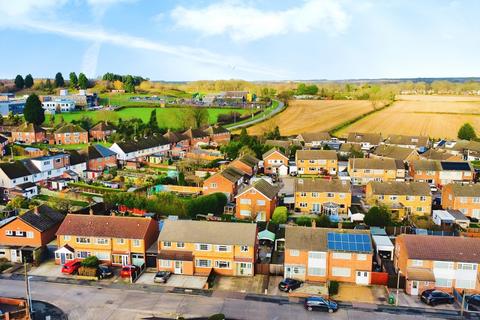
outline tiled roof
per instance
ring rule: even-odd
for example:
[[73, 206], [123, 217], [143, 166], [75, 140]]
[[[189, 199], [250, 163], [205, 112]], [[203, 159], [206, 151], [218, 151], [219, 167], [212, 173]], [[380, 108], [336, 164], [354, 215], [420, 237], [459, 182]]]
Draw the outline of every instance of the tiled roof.
[[116, 155], [116, 153], [109, 149], [101, 145], [97, 144], [93, 145], [89, 145], [87, 149], [82, 150], [80, 153], [87, 156], [89, 160], [95, 159], [104, 158]]
[[333, 150], [297, 150], [296, 155], [296, 159], [299, 160], [321, 160], [325, 159], [330, 160], [337, 160], [337, 155], [335, 151]]
[[331, 139], [330, 133], [326, 132], [306, 132], [298, 135], [297, 139], [298, 139], [305, 142], [306, 143], [311, 143], [315, 141], [327, 141]]
[[454, 196], [467, 197], [480, 197], [480, 184], [470, 184], [466, 185], [456, 184], [452, 184], [448, 185], [451, 189]]
[[380, 146], [376, 147], [373, 153], [374, 154], [378, 156], [395, 159], [398, 160], [406, 160], [412, 153], [414, 154], [418, 153], [414, 149], [406, 148], [393, 145], [378, 145]]
[[272, 154], [277, 152], [278, 153], [284, 157], [288, 159], [289, 158], [285, 156], [282, 152], [275, 148], [273, 148], [269, 150], [262, 155], [263, 160], [264, 159], [269, 156], [272, 155]]
[[423, 171], [439, 171], [443, 170], [441, 168], [440, 161], [432, 160], [416, 160], [412, 161], [411, 165], [416, 171], [420, 170]]
[[251, 185], [245, 188], [244, 190], [240, 191], [237, 197], [246, 192], [252, 189], [254, 189], [266, 196], [270, 200], [276, 197], [278, 193], [279, 189], [277, 186], [274, 186], [270, 184], [270, 183], [263, 179], [260, 179], [256, 181]]
[[422, 260], [445, 261], [475, 263], [480, 263], [480, 238], [468, 237], [440, 236], [402, 234], [398, 237], [404, 242], [409, 259]]
[[238, 159], [238, 160], [251, 167], [253, 167], [257, 165], [260, 161], [260, 160], [253, 156], [247, 154]]
[[369, 182], [370, 186], [371, 184], [373, 194], [382, 195], [400, 195], [423, 196], [430, 196], [431, 192], [429, 184], [425, 182], [409, 182], [391, 181], [386, 182]]
[[361, 151], [361, 145], [356, 143], [342, 143], [339, 150], [341, 152], [351, 152], [352, 150], [357, 151]]
[[70, 133], [74, 133], [81, 132], [79, 133], [87, 132], [87, 131], [78, 125], [70, 123], [62, 126], [55, 131], [55, 134]]
[[107, 216], [89, 215], [84, 215], [68, 214], [59, 228], [56, 235], [69, 235], [74, 236], [97, 237], [122, 238], [131, 239], [144, 239], [148, 231], [151, 224], [157, 224], [155, 220], [149, 218], [133, 217]]
[[76, 165], [82, 163], [86, 163], [87, 161], [87, 155], [76, 150], [71, 150], [69, 151], [70, 157], [69, 156], [70, 161], [70, 165]]
[[29, 176], [31, 174], [29, 170], [27, 168], [22, 161], [16, 161], [11, 163], [9, 162], [4, 163], [0, 163], [0, 169], [11, 179], [15, 179], [21, 177]]
[[295, 192], [320, 192], [318, 193], [327, 192], [331, 192], [350, 193], [350, 182], [346, 181], [342, 181], [337, 179], [327, 180], [329, 179], [301, 178], [297, 178], [295, 181]]
[[418, 147], [424, 147], [428, 146], [429, 138], [430, 137], [424, 136], [417, 136], [395, 135], [391, 135], [386, 139], [385, 143], [389, 144], [402, 145], [414, 145]]
[[210, 126], [204, 129], [203, 130], [206, 134], [211, 135], [215, 134], [230, 133], [230, 131], [225, 128], [221, 126]]
[[183, 140], [189, 140], [189, 138], [181, 133], [182, 132], [174, 132], [169, 130], [162, 136], [164, 137], [171, 143], [176, 143]]
[[357, 169], [374, 169], [393, 170], [404, 169], [405, 166], [401, 160], [398, 160], [386, 158], [356, 158], [352, 159], [353, 158], [349, 159], [350, 167]]
[[383, 140], [381, 134], [371, 133], [363, 133], [353, 132], [348, 134], [347, 140], [348, 142], [359, 143], [369, 143], [372, 145], [378, 145]]
[[115, 129], [115, 127], [110, 123], [106, 123], [105, 121], [101, 121], [98, 123], [89, 130], [92, 131], [110, 131]]
[[45, 130], [41, 127], [32, 123], [23, 123], [23, 124], [16, 128], [14, 131], [19, 132], [45, 132]]
[[[41, 232], [45, 231], [53, 227], [59, 223], [63, 220], [65, 216], [58, 211], [46, 205], [39, 205], [36, 209], [28, 211], [24, 214], [19, 216], [19, 219], [23, 221]], [[38, 213], [34, 211], [37, 209]]]
[[145, 138], [139, 138], [137, 141], [133, 140], [116, 143], [125, 153], [129, 153], [141, 150], [143, 150], [170, 144], [168, 140], [162, 136], [157, 136], [153, 135]]
[[201, 243], [223, 245], [245, 245], [252, 246], [256, 243], [257, 224], [251, 223], [216, 222], [210, 221], [178, 220], [177, 221], [165, 220], [158, 239], [162, 241], [193, 243]]
[[208, 137], [208, 134], [203, 131], [204, 130], [198, 129], [193, 129], [191, 128], [182, 133], [185, 137], [186, 136], [191, 139], [197, 138], [201, 138]]
[[[449, 153], [442, 149], [443, 150], [435, 149], [430, 149], [425, 152], [421, 154], [421, 157], [426, 159], [435, 160], [448, 160], [454, 158], [455, 158], [455, 156]], [[462, 157], [457, 157], [460, 158]]]
[[219, 174], [227, 179], [232, 182], [235, 183], [241, 178], [244, 176], [244, 173], [236, 168], [235, 167], [231, 167], [229, 166], [219, 173], [217, 174]]
[[265, 142], [265, 146], [266, 145], [274, 147], [281, 147], [285, 149], [288, 149], [292, 144], [292, 142], [291, 141], [281, 140], [266, 140]]

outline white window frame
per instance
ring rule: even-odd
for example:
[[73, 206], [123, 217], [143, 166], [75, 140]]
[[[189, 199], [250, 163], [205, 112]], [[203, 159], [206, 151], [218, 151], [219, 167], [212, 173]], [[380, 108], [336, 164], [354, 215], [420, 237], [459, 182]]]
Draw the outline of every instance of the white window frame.
[[[220, 269], [231, 269], [231, 265], [230, 261], [222, 260], [215, 260], [215, 268]], [[224, 264], [225, 264], [225, 266], [221, 266]]]
[[300, 251], [296, 249], [290, 249], [289, 251], [289, 255], [293, 257], [298, 257], [300, 255]]
[[[196, 250], [199, 251], [211, 251], [212, 247], [210, 244], [200, 243], [198, 243], [194, 246], [196, 246]], [[206, 248], [202, 249], [203, 246], [206, 246]]]

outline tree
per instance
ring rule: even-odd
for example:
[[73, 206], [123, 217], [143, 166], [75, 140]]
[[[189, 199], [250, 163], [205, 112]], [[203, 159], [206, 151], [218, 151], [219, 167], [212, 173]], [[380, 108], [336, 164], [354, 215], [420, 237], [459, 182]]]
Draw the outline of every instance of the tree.
[[284, 206], [278, 206], [280, 207], [276, 207], [272, 216], [271, 220], [273, 223], [280, 224], [285, 224], [287, 221], [288, 215], [288, 211], [286, 207]]
[[63, 76], [61, 72], [58, 72], [55, 76], [55, 87], [63, 87], [65, 86], [65, 82]]
[[27, 123], [32, 123], [37, 125], [41, 125], [45, 120], [45, 116], [43, 107], [39, 98], [36, 94], [31, 94], [27, 99], [25, 104], [24, 111], [24, 117]]
[[130, 75], [127, 75], [125, 78], [124, 85], [125, 91], [130, 93], [134, 93], [135, 91], [135, 82], [134, 78]]
[[53, 92], [53, 86], [50, 79], [46, 79], [44, 87], [45, 90], [50, 93]]
[[31, 88], [33, 86], [34, 82], [33, 78], [31, 74], [29, 74], [25, 76], [25, 78], [24, 82], [25, 88]]
[[23, 77], [21, 75], [17, 75], [14, 82], [15, 83], [15, 87], [19, 90], [20, 90], [24, 88], [24, 83], [25, 85]]
[[208, 113], [207, 109], [200, 107], [193, 107], [186, 110], [185, 115], [185, 121], [186, 126], [190, 126], [194, 128], [199, 128], [208, 123]]
[[391, 224], [391, 218], [390, 214], [387, 209], [383, 206], [373, 206], [367, 213], [364, 218], [365, 225], [366, 224], [370, 226], [383, 227], [387, 226]]
[[116, 80], [113, 82], [113, 86], [115, 90], [122, 90], [124, 89], [124, 85], [120, 80]]
[[78, 86], [82, 89], [87, 89], [88, 87], [89, 82], [87, 78], [84, 73], [80, 73], [78, 79]]
[[69, 82], [70, 82], [69, 84], [70, 88], [74, 89], [75, 88], [78, 86], [78, 80], [77, 76], [75, 72], [70, 72], [69, 77]]
[[153, 131], [155, 132], [158, 131], [158, 123], [157, 118], [156, 109], [153, 109], [151, 113], [150, 118], [148, 123], [148, 127]]
[[55, 116], [56, 115], [52, 114], [50, 116], [49, 122], [52, 127], [56, 126], [55, 125]]
[[470, 140], [476, 139], [477, 137], [477, 136], [473, 127], [470, 123], [466, 123], [462, 125], [462, 126], [459, 130], [457, 135], [459, 139]]

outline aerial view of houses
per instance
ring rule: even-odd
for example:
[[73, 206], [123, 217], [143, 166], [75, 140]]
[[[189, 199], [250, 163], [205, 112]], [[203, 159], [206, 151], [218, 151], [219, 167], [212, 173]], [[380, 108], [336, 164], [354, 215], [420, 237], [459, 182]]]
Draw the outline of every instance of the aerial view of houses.
[[36, 1], [26, 0], [0, 3], [1, 64], [0, 73], [0, 320], [75, 319], [89, 320], [194, 319], [222, 320], [305, 319], [480, 319], [480, 80], [478, 69], [480, 3], [473, 1], [345, 1], [311, 0], [281, 2], [210, 0], [201, 1], [91, 0]]

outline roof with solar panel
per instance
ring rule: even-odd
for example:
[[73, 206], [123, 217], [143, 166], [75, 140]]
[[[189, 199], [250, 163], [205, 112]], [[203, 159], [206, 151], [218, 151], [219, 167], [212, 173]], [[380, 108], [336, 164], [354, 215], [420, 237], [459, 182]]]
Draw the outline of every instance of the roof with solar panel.
[[367, 253], [372, 252], [372, 248], [371, 239], [368, 234], [355, 234], [332, 232], [327, 232], [327, 249], [335, 251], [345, 251], [352, 252]]

